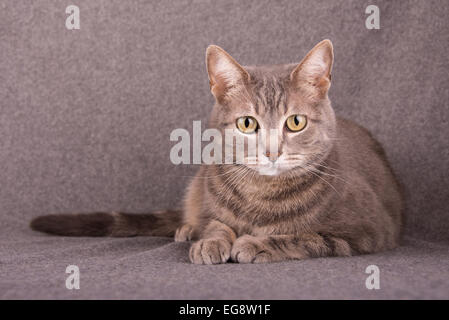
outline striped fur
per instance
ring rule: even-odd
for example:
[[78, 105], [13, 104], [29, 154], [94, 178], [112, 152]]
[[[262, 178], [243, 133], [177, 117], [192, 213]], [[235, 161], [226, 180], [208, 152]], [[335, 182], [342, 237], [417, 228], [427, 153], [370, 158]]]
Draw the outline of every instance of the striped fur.
[[[376, 252], [393, 248], [398, 245], [402, 220], [401, 215], [403, 204], [399, 186], [387, 161], [383, 149], [367, 130], [347, 120], [336, 118], [327, 95], [330, 84], [330, 71], [332, 64], [332, 46], [326, 41], [316, 46], [301, 64], [264, 67], [242, 67], [247, 73], [241, 80], [235, 79], [231, 94], [227, 96], [226, 85], [222, 85], [212, 93], [220, 96], [212, 112], [210, 126], [224, 130], [232, 127], [235, 119], [243, 114], [254, 117], [266, 127], [277, 129], [288, 114], [306, 114], [309, 120], [309, 128], [299, 135], [284, 133], [278, 142], [282, 154], [301, 154], [302, 162], [275, 176], [260, 175], [254, 167], [239, 164], [203, 166], [191, 184], [186, 197], [184, 212], [184, 225], [174, 239], [178, 241], [195, 240], [189, 253], [192, 263], [205, 264], [225, 263], [228, 259], [241, 263], [257, 263], [331, 256], [348, 256]], [[222, 53], [220, 48], [214, 47], [207, 54], [217, 60]], [[209, 67], [209, 74], [217, 71]], [[319, 69], [327, 64], [328, 68]]]
[[174, 236], [177, 228], [181, 226], [181, 211], [170, 210], [161, 212], [145, 214], [115, 213], [104, 213], [104, 212], [81, 214], [54, 214], [41, 216], [36, 218], [31, 221], [30, 227], [34, 230], [62, 236], [82, 236], [99, 237], [104, 236], [121, 237], [144, 236]]

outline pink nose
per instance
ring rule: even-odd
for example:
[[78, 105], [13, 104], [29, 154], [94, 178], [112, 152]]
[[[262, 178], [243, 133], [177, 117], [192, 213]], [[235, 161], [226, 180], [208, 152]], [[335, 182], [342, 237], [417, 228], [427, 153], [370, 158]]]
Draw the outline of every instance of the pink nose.
[[265, 154], [265, 156], [267, 156], [271, 162], [274, 162], [280, 157], [281, 153], [282, 152], [272, 153], [268, 151], [266, 151]]

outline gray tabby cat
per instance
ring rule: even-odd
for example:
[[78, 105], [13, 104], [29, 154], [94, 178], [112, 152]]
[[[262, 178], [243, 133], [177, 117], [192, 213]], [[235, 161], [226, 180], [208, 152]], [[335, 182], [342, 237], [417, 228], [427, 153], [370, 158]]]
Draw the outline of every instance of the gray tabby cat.
[[216, 46], [209, 46], [205, 55], [212, 94], [217, 98], [210, 118], [209, 127], [221, 130], [236, 128], [249, 139], [260, 129], [279, 129], [278, 152], [272, 153], [268, 150], [258, 156], [252, 164], [224, 164], [202, 165], [187, 191], [183, 211], [170, 211], [147, 214], [107, 213], [47, 215], [34, 219], [30, 225], [33, 229], [59, 235], [76, 236], [174, 236], [176, 241], [194, 240], [189, 255], [192, 262], [198, 264], [212, 264], [225, 263], [230, 260], [241, 263], [257, 263], [331, 256], [347, 256], [377, 252], [398, 246], [402, 221], [403, 202], [400, 189], [382, 148], [367, 130], [350, 121], [336, 117], [328, 97], [333, 59], [333, 48], [330, 40], [324, 40], [314, 47], [299, 64], [263, 67], [242, 67], [222, 49]]

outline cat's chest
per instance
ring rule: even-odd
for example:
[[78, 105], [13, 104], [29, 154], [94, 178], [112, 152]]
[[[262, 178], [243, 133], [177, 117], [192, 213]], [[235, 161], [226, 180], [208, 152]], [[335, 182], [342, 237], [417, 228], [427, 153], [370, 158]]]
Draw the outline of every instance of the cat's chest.
[[320, 215], [325, 207], [321, 204], [328, 202], [327, 186], [319, 179], [304, 181], [297, 179], [285, 181], [276, 181], [276, 183], [250, 182], [243, 180], [238, 183], [228, 185], [220, 179], [209, 180], [207, 184], [208, 200], [206, 211], [212, 214], [231, 227], [239, 233], [256, 235], [265, 234], [296, 234], [302, 230], [307, 229], [312, 221]]
[[216, 201], [217, 206], [213, 209], [221, 221], [233, 228], [238, 235], [250, 234], [256, 236], [275, 234], [299, 234], [309, 226], [307, 216], [309, 216], [302, 211], [303, 205], [297, 197], [277, 197], [275, 192], [274, 197], [272, 192], [277, 190], [259, 190], [252, 192], [248, 190], [232, 198], [228, 198], [224, 202], [220, 200]]
[[[277, 235], [294, 234], [298, 235], [310, 228], [309, 221], [303, 217], [298, 216], [293, 219], [290, 219], [279, 217], [272, 219], [262, 216], [255, 211], [242, 214], [238, 212], [234, 212], [226, 208], [220, 208], [218, 211], [219, 220], [233, 229], [238, 237], [247, 234], [255, 236]], [[271, 221], [267, 223], [268, 219]]]

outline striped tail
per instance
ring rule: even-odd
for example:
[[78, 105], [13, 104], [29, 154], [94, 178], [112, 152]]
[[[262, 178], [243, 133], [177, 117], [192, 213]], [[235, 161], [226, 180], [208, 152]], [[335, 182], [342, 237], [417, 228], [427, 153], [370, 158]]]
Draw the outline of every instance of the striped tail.
[[40, 216], [31, 221], [30, 227], [34, 230], [56, 235], [65, 236], [85, 236], [96, 237], [107, 236], [118, 237], [147, 236], [174, 236], [176, 229], [181, 226], [182, 215], [181, 211], [169, 210], [168, 211], [146, 214], [114, 213], [105, 213], [101, 212], [97, 213], [75, 214], [55, 214]]

